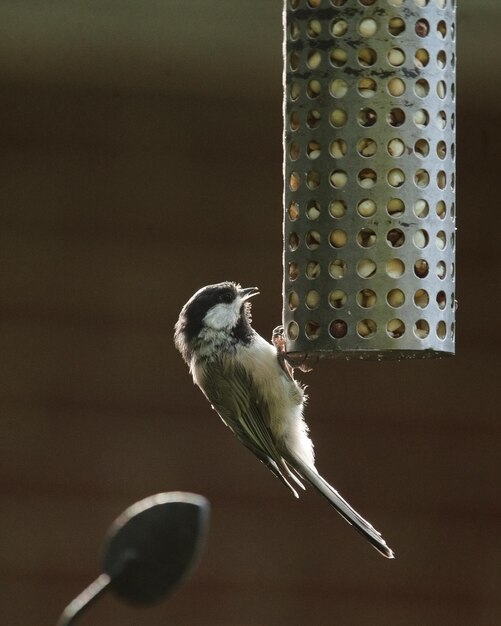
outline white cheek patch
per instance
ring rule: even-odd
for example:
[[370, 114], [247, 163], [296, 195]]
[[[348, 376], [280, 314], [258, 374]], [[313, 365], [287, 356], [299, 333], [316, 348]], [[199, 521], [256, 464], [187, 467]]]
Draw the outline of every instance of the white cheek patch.
[[208, 311], [203, 320], [205, 325], [216, 330], [231, 330], [236, 324], [240, 315], [241, 299], [237, 298], [231, 303], [221, 303], [214, 306]]

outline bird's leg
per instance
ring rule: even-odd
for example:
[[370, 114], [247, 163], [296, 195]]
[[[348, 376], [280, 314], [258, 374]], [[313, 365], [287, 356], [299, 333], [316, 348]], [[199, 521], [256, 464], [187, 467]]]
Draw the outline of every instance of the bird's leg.
[[312, 370], [312, 366], [308, 364], [306, 354], [303, 361], [298, 362], [297, 358], [291, 358], [286, 351], [286, 342], [284, 334], [284, 329], [283, 325], [276, 326], [272, 333], [272, 340], [271, 342], [275, 347], [277, 351], [277, 358], [283, 370], [289, 374], [293, 379], [293, 369], [298, 368], [302, 371], [307, 372]]

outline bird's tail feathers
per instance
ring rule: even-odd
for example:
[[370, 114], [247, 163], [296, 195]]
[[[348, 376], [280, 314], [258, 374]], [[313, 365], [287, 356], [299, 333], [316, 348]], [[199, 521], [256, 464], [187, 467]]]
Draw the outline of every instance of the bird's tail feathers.
[[358, 514], [338, 492], [313, 468], [307, 465], [296, 456], [291, 455], [287, 460], [299, 474], [303, 478], [309, 482], [321, 495], [325, 497], [344, 519], [349, 523], [363, 536], [384, 556], [388, 558], [394, 558], [394, 552], [389, 548], [379, 532], [368, 522]]
[[299, 495], [292, 483], [299, 487], [303, 490], [305, 490], [305, 486], [298, 476], [297, 477], [294, 468], [288, 466], [285, 462], [282, 461], [279, 466], [273, 461], [275, 468], [270, 468], [278, 477], [291, 491], [296, 498], [299, 498]]

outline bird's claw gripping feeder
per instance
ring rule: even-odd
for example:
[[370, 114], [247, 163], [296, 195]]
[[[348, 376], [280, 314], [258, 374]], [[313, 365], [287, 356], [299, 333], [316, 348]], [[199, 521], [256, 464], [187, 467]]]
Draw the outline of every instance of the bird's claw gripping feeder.
[[323, 357], [373, 359], [437, 357], [454, 353], [455, 267], [455, 0], [284, 0], [284, 32], [284, 298], [283, 321], [288, 357], [291, 362], [314, 362]]

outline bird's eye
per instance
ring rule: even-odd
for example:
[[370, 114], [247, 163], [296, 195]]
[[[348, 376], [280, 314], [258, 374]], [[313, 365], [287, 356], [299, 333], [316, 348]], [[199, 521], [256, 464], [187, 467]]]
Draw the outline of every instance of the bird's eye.
[[233, 300], [233, 295], [230, 291], [225, 291], [221, 293], [219, 297], [219, 301], [223, 303], [231, 303]]

